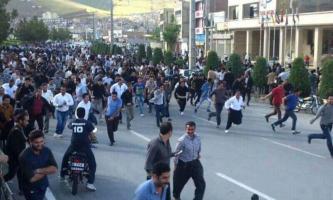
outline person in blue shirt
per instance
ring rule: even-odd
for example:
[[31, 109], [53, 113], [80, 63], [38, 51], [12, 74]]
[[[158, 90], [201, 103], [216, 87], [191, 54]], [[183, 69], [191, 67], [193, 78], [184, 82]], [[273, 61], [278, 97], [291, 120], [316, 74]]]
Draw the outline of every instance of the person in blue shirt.
[[116, 95], [118, 95], [116, 91], [113, 91], [111, 95], [111, 96], [108, 97], [107, 109], [105, 115], [105, 120], [106, 120], [108, 136], [110, 141], [110, 146], [113, 146], [114, 142], [115, 144], [114, 136], [114, 132], [117, 131], [118, 127], [119, 120], [119, 116], [122, 106], [122, 100]]
[[134, 84], [133, 88], [135, 93], [135, 101], [139, 107], [140, 111], [140, 116], [143, 117], [144, 115], [143, 111], [144, 105], [144, 97], [145, 83], [144, 85], [142, 77], [139, 77], [138, 80], [138, 82]]
[[210, 112], [211, 101], [209, 97], [211, 92], [212, 92], [213, 84], [213, 80], [211, 79], [209, 79], [202, 85], [201, 90], [201, 94], [200, 101], [198, 105], [196, 105], [195, 109], [195, 113], [196, 113], [202, 104], [206, 101], [208, 101], [207, 112]]
[[282, 119], [279, 120], [271, 124], [271, 126], [274, 132], [275, 132], [275, 127], [279, 125], [283, 124], [283, 122], [287, 121], [290, 116], [292, 119], [292, 134], [297, 135], [295, 134], [300, 134], [300, 131], [297, 131], [296, 128], [297, 117], [294, 112], [298, 103], [301, 92], [299, 89], [295, 89], [294, 93], [290, 94], [284, 98], [285, 106], [285, 113]]
[[85, 115], [85, 110], [83, 107], [79, 107], [76, 112], [77, 118], [70, 125], [72, 132], [71, 143], [63, 157], [60, 176], [64, 179], [66, 172], [66, 168], [68, 168], [68, 161], [71, 154], [75, 151], [80, 152], [85, 154], [88, 162], [89, 168], [89, 174], [87, 183], [86, 188], [91, 191], [96, 191], [96, 187], [93, 185], [95, 178], [96, 167], [96, 163], [94, 155], [91, 149], [91, 138], [94, 128], [93, 124], [89, 121], [84, 119]]
[[19, 159], [20, 167], [22, 173], [23, 179], [23, 192], [26, 200], [43, 200], [45, 196], [46, 191], [49, 185], [49, 182], [47, 176], [53, 174], [57, 173], [57, 164], [52, 153], [50, 149], [44, 146], [44, 134], [39, 130], [33, 130], [29, 135], [28, 139], [30, 146], [23, 151], [20, 155]]
[[160, 163], [156, 163], [153, 167], [152, 175], [152, 179], [148, 180], [143, 183], [136, 189], [135, 194], [134, 200], [167, 200], [167, 195], [166, 195], [170, 177], [170, 169], [169, 165], [165, 163], [159, 162]]

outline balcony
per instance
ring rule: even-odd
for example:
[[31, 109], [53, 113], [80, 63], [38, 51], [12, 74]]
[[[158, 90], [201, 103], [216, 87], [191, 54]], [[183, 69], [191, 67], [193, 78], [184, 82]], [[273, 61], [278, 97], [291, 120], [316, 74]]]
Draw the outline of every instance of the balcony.
[[195, 28], [195, 34], [204, 34], [204, 28], [202, 27], [197, 27], [199, 28]]
[[203, 10], [198, 10], [200, 11], [195, 11], [195, 18], [203, 18], [204, 14], [203, 16]]

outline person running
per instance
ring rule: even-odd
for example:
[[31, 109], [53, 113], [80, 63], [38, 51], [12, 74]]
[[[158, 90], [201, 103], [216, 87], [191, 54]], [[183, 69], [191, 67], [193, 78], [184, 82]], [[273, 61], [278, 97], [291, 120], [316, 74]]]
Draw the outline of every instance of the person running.
[[223, 109], [226, 99], [227, 101], [227, 96], [226, 94], [227, 92], [224, 86], [224, 84], [225, 83], [221, 82], [217, 89], [216, 89], [211, 93], [209, 98], [213, 98], [211, 97], [215, 96], [215, 112], [213, 112], [209, 113], [208, 120], [212, 119], [211, 118], [216, 116], [217, 126], [217, 128], [219, 128], [221, 123], [221, 113]]
[[124, 106], [126, 110], [126, 118], [127, 128], [129, 131], [131, 127], [131, 123], [130, 123], [134, 118], [133, 98], [133, 88], [131, 83], [128, 83], [127, 86], [128, 89], [122, 94], [121, 98]]
[[330, 153], [332, 158], [333, 158], [333, 152], [332, 139], [330, 133], [332, 131], [333, 117], [333, 95], [332, 95], [328, 97], [328, 100], [326, 104], [321, 106], [318, 111], [315, 117], [315, 118], [310, 121], [310, 124], [313, 124], [320, 116], [320, 126], [322, 130], [322, 134], [312, 134], [308, 135], [308, 143], [310, 144], [312, 139], [326, 139], [328, 149]]
[[56, 108], [56, 114], [57, 120], [56, 131], [54, 135], [54, 137], [63, 137], [62, 134], [64, 130], [67, 120], [69, 113], [69, 108], [74, 105], [74, 101], [73, 100], [72, 95], [66, 92], [66, 87], [64, 86], [62, 86], [60, 90], [61, 92], [54, 97], [53, 104]]
[[251, 95], [253, 84], [253, 79], [250, 71], [245, 74], [244, 81], [245, 87], [243, 95], [243, 99], [245, 102], [245, 97], [247, 98], [246, 105], [249, 106], [249, 103], [251, 99]]
[[135, 83], [133, 87], [135, 94], [135, 101], [137, 104], [139, 108], [140, 112], [140, 116], [143, 117], [144, 115], [144, 97], [145, 83], [144, 85], [142, 77], [139, 77], [137, 83]]
[[290, 94], [284, 98], [285, 106], [285, 113], [283, 118], [271, 124], [272, 129], [275, 133], [275, 127], [282, 124], [283, 122], [287, 121], [290, 116], [292, 119], [292, 133], [293, 135], [300, 134], [300, 131], [297, 131], [296, 128], [297, 117], [294, 112], [295, 109], [298, 103], [299, 97], [301, 93], [302, 92], [298, 89], [295, 89], [294, 93]]
[[155, 105], [156, 117], [156, 123], [157, 127], [160, 127], [160, 123], [162, 122], [162, 118], [164, 117], [164, 98], [164, 86], [165, 85], [161, 84], [158, 89], [157, 88], [154, 92], [154, 97], [149, 100], [150, 102], [151, 103]]
[[284, 88], [284, 84], [280, 84], [279, 86], [275, 88], [267, 95], [261, 98], [261, 100], [266, 100], [264, 99], [272, 98], [272, 103], [274, 107], [274, 111], [273, 112], [266, 115], [265, 116], [266, 121], [268, 124], [270, 116], [278, 115], [278, 120], [282, 119], [281, 118], [281, 105], [283, 102], [284, 92], [285, 94]]
[[225, 108], [228, 109], [228, 117], [225, 133], [228, 133], [233, 123], [238, 125], [242, 123], [242, 117], [243, 117], [242, 113], [242, 109], [245, 108], [244, 105], [243, 99], [241, 95], [241, 93], [238, 89], [238, 91], [236, 91], [234, 96], [229, 99], [225, 102]]
[[179, 86], [177, 86], [175, 91], [174, 93], [175, 99], [177, 100], [180, 110], [179, 108], [180, 115], [184, 115], [184, 111], [186, 106], [187, 98], [188, 87], [185, 85], [185, 81], [184, 80], [180, 82]]
[[173, 177], [173, 196], [175, 200], [180, 200], [180, 196], [183, 189], [188, 180], [192, 178], [196, 187], [194, 200], [202, 200], [204, 196], [206, 185], [203, 174], [204, 174], [202, 165], [200, 161], [201, 145], [201, 141], [200, 137], [196, 132], [196, 125], [194, 121], [190, 121], [186, 123], [186, 133], [178, 139], [178, 142], [176, 148], [176, 152], [183, 152], [178, 155], [176, 155], [175, 160], [175, 169]]
[[106, 125], [107, 123], [107, 131], [110, 142], [110, 146], [113, 146], [115, 142], [114, 137], [114, 132], [117, 131], [118, 127], [119, 119], [119, 114], [122, 107], [122, 101], [121, 99], [117, 97], [117, 92], [114, 91], [108, 99], [107, 108], [105, 115]]
[[211, 101], [209, 97], [212, 90], [213, 85], [214, 83], [213, 84], [213, 79], [209, 79], [202, 85], [201, 90], [201, 96], [199, 104], [197, 104], [195, 110], [194, 109], [195, 113], [196, 113], [202, 104], [206, 101], [208, 101], [207, 112], [210, 112]]

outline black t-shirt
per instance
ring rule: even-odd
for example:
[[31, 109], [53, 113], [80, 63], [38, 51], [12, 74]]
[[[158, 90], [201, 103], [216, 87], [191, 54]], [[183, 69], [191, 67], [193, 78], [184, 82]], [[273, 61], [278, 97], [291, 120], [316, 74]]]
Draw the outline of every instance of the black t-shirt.
[[105, 88], [103, 84], [102, 85], [96, 84], [94, 84], [92, 88], [93, 92], [93, 96], [94, 95], [96, 99], [102, 99], [106, 92], [105, 93]]
[[90, 121], [83, 119], [76, 119], [71, 123], [73, 131], [72, 132], [71, 145], [78, 147], [89, 147], [90, 143], [90, 139], [89, 137], [90, 133], [94, 130], [94, 126], [93, 125]]

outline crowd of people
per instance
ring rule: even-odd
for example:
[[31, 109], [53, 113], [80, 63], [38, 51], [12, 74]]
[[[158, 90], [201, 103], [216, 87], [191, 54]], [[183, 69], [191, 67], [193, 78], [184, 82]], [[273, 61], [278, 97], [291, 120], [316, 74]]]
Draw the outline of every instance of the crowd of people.
[[[96, 163], [92, 150], [98, 141], [94, 131], [95, 126], [105, 122], [110, 145], [113, 146], [116, 142], [114, 134], [118, 129], [119, 123], [126, 123], [126, 127], [129, 131], [137, 109], [142, 118], [148, 113], [155, 112], [156, 126], [160, 128], [160, 135], [149, 143], [145, 169], [149, 180], [139, 187], [136, 193], [136, 200], [151, 199], [170, 199], [172, 195], [176, 199], [180, 199], [180, 194], [187, 181], [192, 178], [196, 186], [195, 199], [203, 199], [205, 188], [202, 166], [200, 162], [201, 141], [196, 131], [196, 122], [189, 121], [185, 126], [186, 134], [179, 139], [175, 152], [171, 151], [169, 140], [172, 134], [172, 115], [177, 114], [168, 112], [173, 96], [179, 107], [179, 116], [187, 112], [200, 112], [200, 107], [207, 104], [208, 121], [215, 116], [218, 129], [221, 125], [221, 115], [223, 108], [228, 109], [228, 118], [224, 133], [228, 133], [233, 124], [241, 124], [243, 116], [242, 111], [246, 106], [250, 106], [253, 89], [252, 66], [251, 62], [245, 62], [244, 74], [236, 77], [222, 64], [214, 71], [209, 71], [206, 77], [200, 70], [189, 77], [181, 76], [179, 66], [167, 66], [162, 63], [155, 66], [148, 62], [137, 63], [134, 54], [129, 51], [124, 55], [93, 55], [87, 47], [73, 47], [65, 45], [46, 44], [41, 46], [29, 46], [1, 48], [0, 66], [2, 87], [0, 87], [0, 107], [1, 147], [8, 156], [9, 172], [3, 177], [7, 182], [17, 175], [20, 192], [28, 199], [43, 199], [48, 185], [47, 175], [55, 173], [58, 169], [51, 150], [44, 146], [44, 134], [50, 134], [49, 124], [52, 118], [56, 118], [56, 130], [52, 133], [55, 138], [62, 138], [67, 123], [72, 130], [71, 146], [66, 150], [60, 171], [61, 179], [65, 178], [66, 161], [71, 152], [78, 150], [86, 152], [91, 169], [86, 188], [93, 191], [97, 190], [94, 184]], [[268, 123], [270, 116], [278, 114], [279, 120], [271, 125], [273, 130], [278, 126], [284, 126], [283, 122], [292, 116], [293, 122], [293, 134], [301, 133], [296, 128], [296, 116], [294, 110], [301, 92], [290, 84], [285, 70], [278, 65], [273, 65], [267, 77], [267, 89], [271, 92], [264, 98], [270, 98], [275, 111], [265, 116]], [[324, 136], [310, 135], [309, 140], [317, 138], [330, 138], [329, 133], [332, 127], [333, 118], [332, 105], [319, 110], [325, 113], [322, 127]], [[175, 156], [175, 167], [172, 193], [168, 185], [170, 174], [170, 159]], [[286, 114], [281, 119], [281, 106], [285, 102]], [[332, 154], [332, 143], [327, 143]], [[148, 194], [151, 190], [154, 185], [152, 196]], [[322, 115], [318, 114], [316, 119]]]

